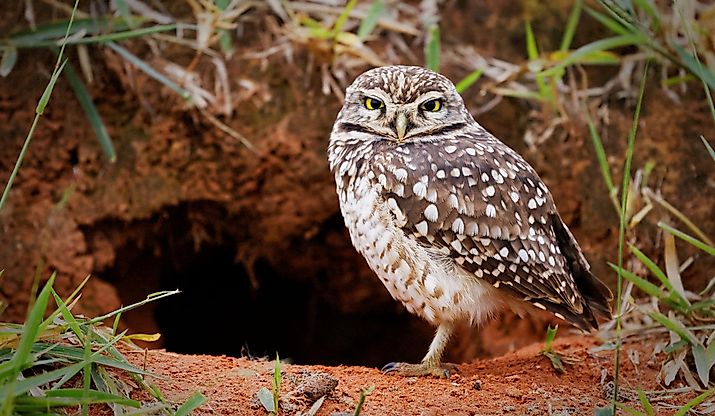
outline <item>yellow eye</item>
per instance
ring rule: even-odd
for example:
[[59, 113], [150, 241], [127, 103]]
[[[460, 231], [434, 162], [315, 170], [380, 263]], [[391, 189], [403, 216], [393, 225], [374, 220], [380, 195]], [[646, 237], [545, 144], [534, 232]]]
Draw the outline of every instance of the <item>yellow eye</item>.
[[421, 104], [421, 108], [426, 111], [432, 112], [436, 112], [441, 110], [443, 106], [442, 100], [440, 99], [431, 99]]
[[364, 103], [366, 108], [370, 110], [375, 110], [382, 109], [384, 106], [384, 102], [378, 99], [370, 97], [366, 97]]

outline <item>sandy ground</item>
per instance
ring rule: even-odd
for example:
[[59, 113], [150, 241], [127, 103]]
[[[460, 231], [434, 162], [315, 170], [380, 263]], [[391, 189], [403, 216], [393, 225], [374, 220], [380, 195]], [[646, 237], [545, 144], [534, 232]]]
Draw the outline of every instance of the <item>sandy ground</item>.
[[[602, 343], [592, 336], [557, 338], [553, 350], [574, 361], [567, 365], [565, 374], [558, 374], [547, 358], [539, 353], [544, 344], [535, 344], [495, 359], [479, 360], [459, 365], [459, 372], [448, 379], [424, 378], [403, 378], [392, 375], [383, 375], [377, 368], [282, 365], [283, 383], [281, 389], [283, 411], [286, 415], [307, 410], [316, 399], [327, 396], [317, 415], [331, 415], [341, 412], [353, 412], [362, 389], [374, 384], [375, 390], [366, 398], [362, 415], [485, 415], [504, 414], [527, 415], [590, 415], [595, 407], [607, 405], [606, 395], [610, 388], [612, 351], [593, 352]], [[274, 362], [222, 356], [183, 355], [157, 350], [129, 352], [130, 360], [158, 375], [150, 380], [156, 384], [170, 402], [180, 403], [196, 391], [201, 391], [208, 399], [195, 415], [238, 415], [267, 414], [257, 401], [256, 394], [261, 387], [272, 388]], [[652, 384], [658, 369], [648, 363], [653, 348], [647, 342], [634, 342], [625, 344], [624, 355], [639, 356], [640, 366], [625, 358], [622, 370], [623, 400], [627, 402], [636, 387], [651, 390], [658, 388]], [[143, 398], [146, 393], [135, 391], [135, 398]], [[661, 408], [658, 414], [668, 414], [673, 411]]]

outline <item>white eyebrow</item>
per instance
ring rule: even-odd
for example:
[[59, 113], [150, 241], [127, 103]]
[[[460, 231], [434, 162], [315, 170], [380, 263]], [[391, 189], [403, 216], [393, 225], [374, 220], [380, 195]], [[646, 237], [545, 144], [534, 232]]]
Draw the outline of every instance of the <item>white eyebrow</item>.
[[362, 90], [362, 93], [368, 96], [380, 99], [381, 100], [386, 103], [392, 103], [392, 101], [388, 95], [383, 91], [379, 89], [369, 89], [365, 90]]
[[420, 103], [424, 102], [430, 99], [439, 98], [445, 98], [444, 94], [440, 92], [436, 91], [430, 91], [420, 95], [415, 101], [415, 102]]

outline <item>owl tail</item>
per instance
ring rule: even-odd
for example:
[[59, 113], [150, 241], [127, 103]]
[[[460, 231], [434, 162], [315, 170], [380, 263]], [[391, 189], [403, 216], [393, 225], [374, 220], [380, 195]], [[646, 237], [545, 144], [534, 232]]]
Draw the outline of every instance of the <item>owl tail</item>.
[[562, 314], [570, 321], [580, 328], [586, 330], [591, 328], [598, 329], [598, 324], [593, 313], [609, 320], [612, 316], [611, 302], [613, 298], [612, 292], [606, 285], [590, 272], [590, 266], [586, 260], [577, 242], [558, 214], [553, 214], [552, 223], [559, 246], [566, 260], [580, 294], [584, 300], [583, 311], [577, 314], [572, 311]]

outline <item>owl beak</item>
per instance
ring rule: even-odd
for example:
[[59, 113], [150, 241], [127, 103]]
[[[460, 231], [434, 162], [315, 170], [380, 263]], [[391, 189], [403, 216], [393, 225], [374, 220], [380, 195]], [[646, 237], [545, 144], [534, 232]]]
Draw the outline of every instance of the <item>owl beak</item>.
[[398, 142], [403, 142], [407, 129], [408, 122], [406, 114], [403, 112], [398, 112], [396, 117], [395, 128], [397, 134]]

